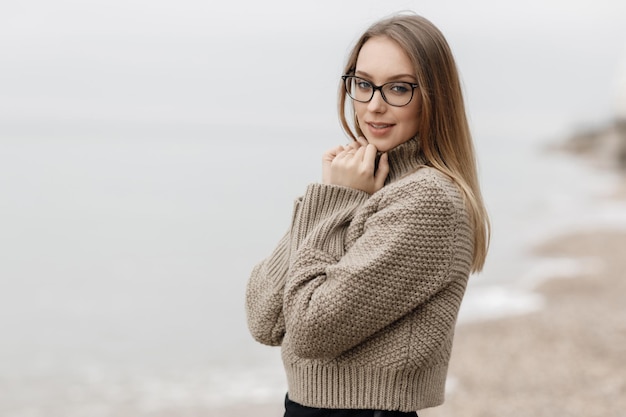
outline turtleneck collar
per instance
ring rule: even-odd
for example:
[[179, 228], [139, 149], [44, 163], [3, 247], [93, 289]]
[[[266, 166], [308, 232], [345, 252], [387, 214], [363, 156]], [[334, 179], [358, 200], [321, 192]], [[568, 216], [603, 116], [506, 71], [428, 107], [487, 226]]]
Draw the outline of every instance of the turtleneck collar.
[[426, 165], [425, 157], [421, 151], [419, 139], [417, 137], [413, 137], [406, 142], [388, 151], [388, 157], [390, 168], [390, 172], [384, 184], [388, 184], [396, 181], [406, 175], [415, 171], [421, 166]]

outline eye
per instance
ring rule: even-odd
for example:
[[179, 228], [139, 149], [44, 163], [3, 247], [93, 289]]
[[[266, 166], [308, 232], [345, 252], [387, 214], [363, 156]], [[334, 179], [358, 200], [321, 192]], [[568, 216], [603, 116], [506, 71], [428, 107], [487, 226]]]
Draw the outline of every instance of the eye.
[[361, 90], [371, 90], [372, 88], [372, 84], [369, 82], [365, 80], [361, 79], [355, 79], [356, 87]]
[[412, 88], [410, 84], [406, 83], [390, 83], [389, 85], [388, 83], [386, 90], [391, 93], [397, 95], [403, 95], [408, 94], [410, 93]]

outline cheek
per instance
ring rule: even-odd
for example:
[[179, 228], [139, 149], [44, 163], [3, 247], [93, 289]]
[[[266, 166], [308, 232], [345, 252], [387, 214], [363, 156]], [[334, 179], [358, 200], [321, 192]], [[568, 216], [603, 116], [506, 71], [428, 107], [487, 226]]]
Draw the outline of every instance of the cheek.
[[419, 116], [418, 112], [420, 106], [416, 105], [405, 109], [407, 111], [403, 115], [403, 120], [406, 124], [406, 129], [411, 130], [411, 134], [417, 133], [417, 131], [419, 124]]
[[403, 125], [404, 125], [408, 128], [410, 128], [415, 124], [417, 120], [417, 116], [414, 111], [412, 111], [409, 109], [403, 109], [402, 113], [397, 115], [397, 120], [402, 121]]

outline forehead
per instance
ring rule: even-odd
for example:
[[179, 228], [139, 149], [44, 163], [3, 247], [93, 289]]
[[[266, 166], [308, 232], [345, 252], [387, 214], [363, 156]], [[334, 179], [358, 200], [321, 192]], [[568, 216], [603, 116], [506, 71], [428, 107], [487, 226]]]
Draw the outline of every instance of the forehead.
[[386, 37], [372, 37], [363, 45], [359, 53], [356, 64], [356, 72], [365, 73], [375, 79], [372, 81], [386, 80], [402, 74], [414, 74], [415, 72], [413, 65], [406, 52], [394, 41]]

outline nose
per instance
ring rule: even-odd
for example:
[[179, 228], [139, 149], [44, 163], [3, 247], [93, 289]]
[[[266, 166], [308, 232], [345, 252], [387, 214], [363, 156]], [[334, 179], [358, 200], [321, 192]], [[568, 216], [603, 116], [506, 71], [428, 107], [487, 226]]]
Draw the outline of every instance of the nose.
[[378, 91], [374, 91], [374, 93], [369, 103], [368, 104], [368, 110], [371, 112], [379, 113], [385, 110], [386, 106], [386, 102], [384, 100], [382, 96], [382, 93], [379, 89]]

